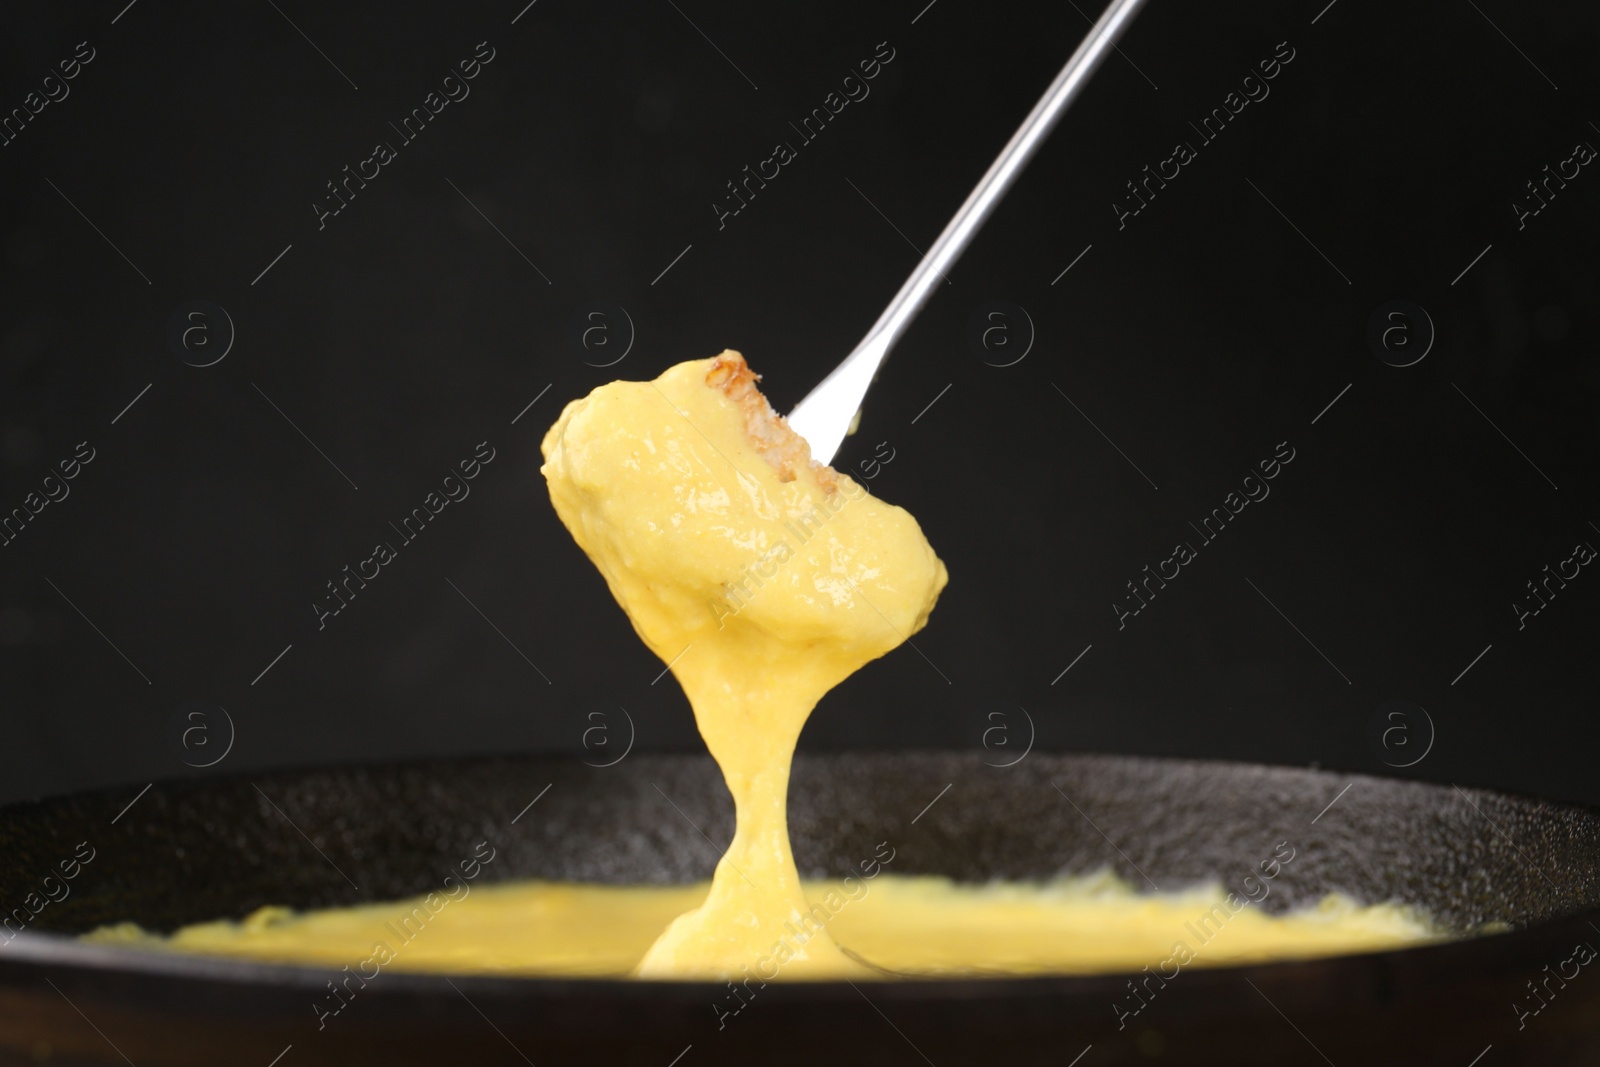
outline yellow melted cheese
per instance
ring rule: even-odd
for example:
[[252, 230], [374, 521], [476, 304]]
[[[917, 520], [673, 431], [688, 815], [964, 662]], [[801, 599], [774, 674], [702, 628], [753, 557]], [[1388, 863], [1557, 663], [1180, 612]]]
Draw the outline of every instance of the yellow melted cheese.
[[810, 711], [825, 693], [861, 666], [895, 648], [925, 624], [947, 574], [909, 513], [873, 498], [848, 477], [811, 463], [804, 443], [775, 419], [738, 353], [674, 366], [653, 382], [613, 382], [568, 405], [543, 442], [544, 472], [556, 510], [647, 644], [677, 676], [736, 803], [736, 832], [709, 885], [648, 887], [522, 883], [455, 886], [422, 898], [300, 914], [274, 906], [243, 919], [193, 925], [163, 938], [126, 923], [87, 935], [93, 940], [284, 961], [326, 963], [370, 979], [373, 968], [570, 975], [767, 980], [917, 974], [1016, 974], [1165, 968], [1377, 949], [1434, 936], [1425, 920], [1404, 908], [1329, 897], [1316, 909], [1276, 918], [1210, 886], [1175, 895], [1141, 896], [1108, 874], [1041, 884], [958, 886], [942, 879], [883, 874], [893, 852], [862, 862], [863, 875], [837, 883], [802, 884], [788, 845], [786, 799], [792, 750]]
[[[1108, 873], [1043, 883], [955, 884], [945, 879], [880, 873], [875, 879], [803, 884], [802, 892], [838, 942], [893, 974], [938, 976], [1151, 971], [1171, 977], [1175, 969], [1384, 949], [1437, 937], [1424, 916], [1393, 904], [1362, 906], [1333, 894], [1311, 909], [1274, 916], [1249, 903], [1234, 909], [1224, 888], [1209, 884], [1170, 894], [1142, 894]], [[241, 922], [223, 921], [188, 926], [165, 938], [122, 923], [87, 935], [90, 941], [285, 962], [323, 964], [370, 980], [381, 970], [615, 977], [633, 973], [669, 921], [707, 901], [710, 885], [652, 887], [503, 881], [495, 884], [465, 883], [452, 901], [442, 895], [301, 913], [278, 907], [261, 908]], [[736, 976], [742, 983], [795, 977], [799, 972], [777, 965], [770, 944]]]
[[[867, 494], [850, 478], [813, 465], [803, 442], [777, 423], [739, 354], [731, 353], [674, 366], [653, 382], [613, 382], [568, 405], [543, 442], [544, 472], [556, 512], [601, 573], [644, 642], [670, 667], [691, 702], [699, 729], [735, 798], [736, 829], [704, 905], [675, 919], [638, 966], [641, 977], [737, 975], [778, 944], [785, 924], [799, 923], [808, 909], [788, 843], [786, 805], [791, 755], [805, 721], [822, 695], [864, 664], [892, 650], [924, 625], [947, 575], [912, 516]], [[794, 977], [869, 973], [823, 933], [794, 948], [782, 967]]]

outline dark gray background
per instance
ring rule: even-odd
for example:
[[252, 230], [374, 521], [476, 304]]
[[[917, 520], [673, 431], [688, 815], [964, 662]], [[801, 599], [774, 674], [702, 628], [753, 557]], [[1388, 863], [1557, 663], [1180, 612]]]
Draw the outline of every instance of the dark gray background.
[[[852, 347], [1089, 25], [1069, 3], [606, 3], [331, 5], [117, 1], [11, 9], [0, 49], [0, 109], [10, 112], [84, 39], [97, 56], [0, 154], [0, 512], [16, 507], [84, 439], [98, 456], [0, 555], [0, 794], [5, 798], [203, 773], [455, 753], [580, 748], [591, 710], [608, 711], [613, 754], [636, 723], [639, 749], [697, 749], [691, 713], [556, 519], [537, 471], [539, 439], [565, 402], [614, 377], [650, 378], [675, 361], [741, 348], [785, 411]], [[1586, 570], [1520, 632], [1511, 605], [1531, 578], [1599, 536], [1595, 490], [1596, 184], [1590, 165], [1520, 232], [1511, 204], [1543, 169], [1600, 140], [1592, 60], [1600, 19], [1592, 5], [1304, 0], [1203, 5], [1154, 0], [905, 339], [837, 462], [852, 470], [884, 440], [896, 456], [869, 487], [917, 515], [952, 578], [919, 645], [869, 666], [818, 707], [803, 747], [979, 747], [997, 722], [1017, 752], [1032, 717], [1040, 747], [1333, 765], [1600, 801], [1590, 750], [1598, 578]], [[710, 204], [884, 40], [896, 53], [872, 87], [720, 232]], [[311, 204], [483, 40], [496, 50], [464, 101], [451, 105], [321, 232]], [[321, 633], [312, 603], [484, 439], [498, 458]], [[1146, 610], [1119, 631], [1112, 604], [1283, 440], [1297, 458]], [[1296, 58], [1122, 231], [1111, 204], [1285, 40]], [[1421, 364], [1388, 367], [1366, 343], [1368, 315], [1394, 298], [1426, 307], [1439, 337]], [[1025, 307], [1038, 336], [1024, 361], [996, 369], [968, 346], [968, 317], [993, 298]], [[192, 299], [226, 307], [238, 334], [226, 360], [195, 369], [167, 344], [168, 320]], [[638, 339], [616, 368], [587, 367], [570, 322], [593, 299], [626, 307]], [[1419, 764], [1427, 727], [1409, 711], [1409, 748], [1371, 744], [1373, 716], [1395, 699], [1426, 709], [1438, 736]], [[228, 729], [215, 711], [207, 747], [181, 744], [174, 717], [195, 706], [226, 708], [237, 734], [228, 757], [206, 772]]]

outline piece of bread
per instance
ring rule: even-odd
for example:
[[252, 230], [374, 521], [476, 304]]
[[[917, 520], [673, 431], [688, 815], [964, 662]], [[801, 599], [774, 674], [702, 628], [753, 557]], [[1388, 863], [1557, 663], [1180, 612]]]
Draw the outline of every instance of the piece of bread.
[[785, 419], [774, 410], [757, 386], [762, 377], [750, 369], [741, 353], [733, 350], [725, 350], [714, 359], [705, 379], [707, 386], [719, 389], [742, 410], [746, 435], [759, 453], [778, 473], [781, 482], [793, 481], [799, 471], [810, 469], [819, 487], [829, 494], [837, 488], [837, 474], [830, 466], [812, 460], [809, 445], [804, 438], [792, 430]]

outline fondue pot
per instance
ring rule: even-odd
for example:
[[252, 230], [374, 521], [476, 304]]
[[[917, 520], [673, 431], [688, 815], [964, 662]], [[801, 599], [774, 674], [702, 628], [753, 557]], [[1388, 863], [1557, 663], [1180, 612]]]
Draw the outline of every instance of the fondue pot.
[[495, 852], [479, 879], [532, 878], [631, 884], [706, 880], [732, 830], [732, 803], [708, 757], [635, 754], [607, 768], [549, 755], [318, 769], [83, 793], [0, 808], [0, 900], [10, 916], [0, 954], [0, 1063], [180, 1065], [443, 1064], [633, 1065], [1018, 1064], [1089, 1067], [1112, 1064], [1588, 1064], [1600, 1061], [1600, 966], [1588, 966], [1600, 944], [1600, 815], [1584, 808], [1480, 790], [1261, 765], [1036, 753], [1007, 768], [988, 766], [972, 753], [849, 753], [798, 757], [789, 796], [794, 853], [805, 877], [841, 877], [887, 841], [895, 874], [940, 874], [963, 882], [1040, 879], [1111, 869], [1138, 886], [1174, 890], [1213, 880], [1234, 891], [1267, 860], [1292, 852], [1258, 906], [1277, 913], [1332, 893], [1417, 905], [1465, 938], [1388, 952], [1227, 967], [1188, 966], [1162, 983], [1134, 974], [767, 984], [731, 1016], [726, 984], [437, 975], [385, 970], [326, 1017], [334, 969], [184, 955], [78, 942], [73, 935], [120, 920], [162, 931], [278, 903], [304, 909], [405, 897], [433, 891], [483, 841]]

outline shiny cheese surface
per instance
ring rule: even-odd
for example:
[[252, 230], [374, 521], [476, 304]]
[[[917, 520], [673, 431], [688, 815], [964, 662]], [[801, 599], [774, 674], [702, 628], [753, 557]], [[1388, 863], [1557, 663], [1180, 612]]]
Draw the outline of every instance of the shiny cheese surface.
[[[698, 727], [735, 800], [736, 829], [703, 905], [676, 918], [638, 965], [641, 977], [736, 975], [783, 943], [785, 927], [800, 922], [808, 909], [787, 840], [786, 805], [791, 756], [801, 730], [818, 699], [859, 667], [893, 649], [923, 626], [946, 579], [946, 571], [909, 513], [868, 494], [850, 478], [811, 464], [803, 442], [775, 419], [738, 353], [673, 366], [653, 382], [613, 382], [568, 405], [543, 442], [544, 472], [555, 510], [599, 571], [643, 641], [672, 671], [692, 705]], [[782, 969], [791, 976], [864, 974], [867, 968], [845, 956], [825, 931], [783, 951]]]
[[[1276, 917], [1229, 894], [1218, 885], [1202, 885], [1176, 894], [1141, 894], [1109, 874], [1041, 883], [954, 884], [945, 879], [880, 873], [875, 879], [803, 884], [802, 892], [813, 908], [826, 909], [830, 894], [843, 905], [832, 911], [826, 930], [838, 942], [891, 974], [944, 976], [1139, 971], [1168, 975], [1181, 968], [1387, 949], [1438, 937], [1423, 915], [1393, 904], [1361, 906], [1343, 896], [1329, 896], [1314, 907]], [[316, 963], [371, 979], [380, 970], [614, 977], [633, 973], [668, 923], [708, 900], [711, 885], [653, 887], [501, 882], [470, 884], [464, 897], [446, 903], [436, 893], [431, 911], [426, 898], [300, 913], [277, 907], [262, 908], [241, 922], [199, 923], [162, 938], [126, 923], [87, 934], [91, 941], [282, 962]], [[750, 969], [756, 982], [797, 976], [797, 972], [769, 965]]]

